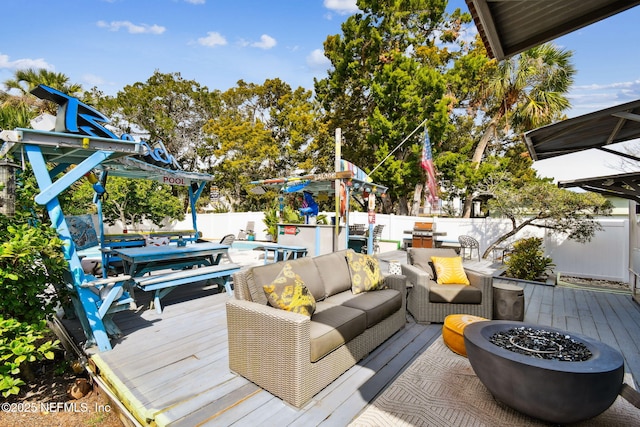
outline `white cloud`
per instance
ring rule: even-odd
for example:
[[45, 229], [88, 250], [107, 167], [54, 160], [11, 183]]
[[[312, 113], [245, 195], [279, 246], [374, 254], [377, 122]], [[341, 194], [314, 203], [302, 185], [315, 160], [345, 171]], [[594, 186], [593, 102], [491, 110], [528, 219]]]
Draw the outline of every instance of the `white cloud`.
[[85, 74], [83, 75], [82, 76], [82, 81], [87, 83], [90, 87], [97, 86], [101, 86], [106, 84], [106, 82], [103, 78], [93, 74]]
[[604, 84], [599, 84], [577, 85], [571, 88], [570, 93], [567, 95], [571, 102], [572, 106], [568, 116], [573, 117], [635, 100], [640, 98], [640, 79], [635, 81], [615, 82]]
[[359, 11], [359, 10], [356, 4], [356, 0], [324, 0], [324, 5], [326, 8], [343, 15], [347, 14], [351, 14]]
[[201, 45], [211, 47], [227, 45], [227, 41], [224, 36], [217, 32], [208, 32], [207, 37], [203, 37], [198, 39], [198, 43]]
[[11, 61], [8, 55], [0, 54], [0, 69], [6, 69], [19, 70], [32, 68], [35, 69], [46, 69], [52, 71], [54, 70], [54, 66], [48, 63], [42, 58], [34, 59], [23, 58]]
[[129, 33], [134, 34], [154, 34], [158, 35], [164, 33], [167, 29], [165, 27], [157, 25], [152, 25], [142, 24], [138, 25], [134, 24], [129, 21], [113, 21], [109, 23], [102, 21], [97, 22], [98, 27], [110, 29], [108, 30], [113, 31], [118, 31], [122, 28], [125, 28]]
[[185, 0], [185, 2], [192, 4], [198, 5], [203, 4], [205, 4], [206, 0]]
[[314, 69], [320, 69], [325, 70], [330, 67], [331, 63], [328, 58], [326, 58], [322, 49], [315, 49], [307, 56], [306, 61], [309, 68]]
[[252, 43], [251, 46], [267, 50], [272, 48], [276, 46], [277, 42], [274, 38], [266, 34], [264, 34], [260, 37], [260, 41]]

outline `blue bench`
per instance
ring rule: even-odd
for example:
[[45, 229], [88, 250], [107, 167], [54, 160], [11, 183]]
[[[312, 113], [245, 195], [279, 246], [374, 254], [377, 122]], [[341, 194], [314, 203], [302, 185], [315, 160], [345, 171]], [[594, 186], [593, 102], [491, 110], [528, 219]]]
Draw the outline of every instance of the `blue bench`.
[[153, 303], [157, 313], [162, 314], [162, 309], [160, 300], [178, 286], [206, 280], [214, 279], [219, 280], [221, 285], [225, 287], [226, 292], [230, 296], [232, 295], [231, 280], [231, 276], [240, 270], [240, 266], [233, 264], [223, 264], [182, 270], [133, 278], [129, 280], [134, 283], [136, 287], [144, 291], [155, 291]]

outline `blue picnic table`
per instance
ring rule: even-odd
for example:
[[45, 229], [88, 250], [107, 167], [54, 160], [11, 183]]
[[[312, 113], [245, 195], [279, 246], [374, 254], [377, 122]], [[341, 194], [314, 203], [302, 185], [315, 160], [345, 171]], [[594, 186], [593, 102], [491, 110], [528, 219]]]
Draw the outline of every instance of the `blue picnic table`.
[[256, 247], [254, 250], [260, 250], [264, 251], [264, 264], [268, 264], [269, 253], [273, 252], [273, 262], [281, 261], [282, 260], [295, 259], [306, 256], [308, 251], [306, 247], [302, 246], [291, 245], [271, 244], [265, 244], [265, 245]]
[[[194, 243], [182, 246], [172, 245], [120, 248], [113, 251], [123, 262], [125, 274], [131, 277], [130, 281], [136, 287], [146, 291], [155, 291], [154, 301], [153, 303], [158, 313], [162, 312], [160, 300], [178, 286], [210, 279], [216, 279], [221, 281], [228, 295], [232, 295], [231, 282], [231, 275], [241, 269], [237, 264], [219, 264], [223, 255], [227, 255], [230, 246], [216, 243]], [[148, 272], [150, 276], [145, 276]]]

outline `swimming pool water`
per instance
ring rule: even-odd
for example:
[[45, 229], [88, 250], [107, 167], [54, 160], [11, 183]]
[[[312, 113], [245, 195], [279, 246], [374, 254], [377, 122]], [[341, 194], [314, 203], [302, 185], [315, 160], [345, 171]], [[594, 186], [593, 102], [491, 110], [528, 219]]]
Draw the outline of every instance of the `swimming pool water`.
[[264, 242], [248, 241], [234, 241], [232, 244], [231, 248], [243, 251], [253, 250], [255, 248], [260, 246], [264, 246]]

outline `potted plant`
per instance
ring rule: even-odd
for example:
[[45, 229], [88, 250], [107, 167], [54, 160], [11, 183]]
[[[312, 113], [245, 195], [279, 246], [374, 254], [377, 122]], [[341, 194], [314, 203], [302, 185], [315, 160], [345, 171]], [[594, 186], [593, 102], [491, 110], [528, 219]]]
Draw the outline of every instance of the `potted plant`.
[[545, 281], [555, 265], [550, 257], [545, 256], [542, 248], [543, 238], [530, 237], [516, 241], [513, 246], [513, 250], [505, 263], [507, 267], [505, 274], [506, 276], [523, 280], [536, 281]]
[[280, 216], [280, 212], [277, 204], [275, 204], [265, 211], [263, 221], [266, 227], [264, 230], [267, 236], [271, 236], [272, 241], [276, 241], [278, 233], [277, 224], [280, 223], [296, 224], [303, 222], [299, 212], [288, 206], [285, 206], [282, 213], [282, 219]]

